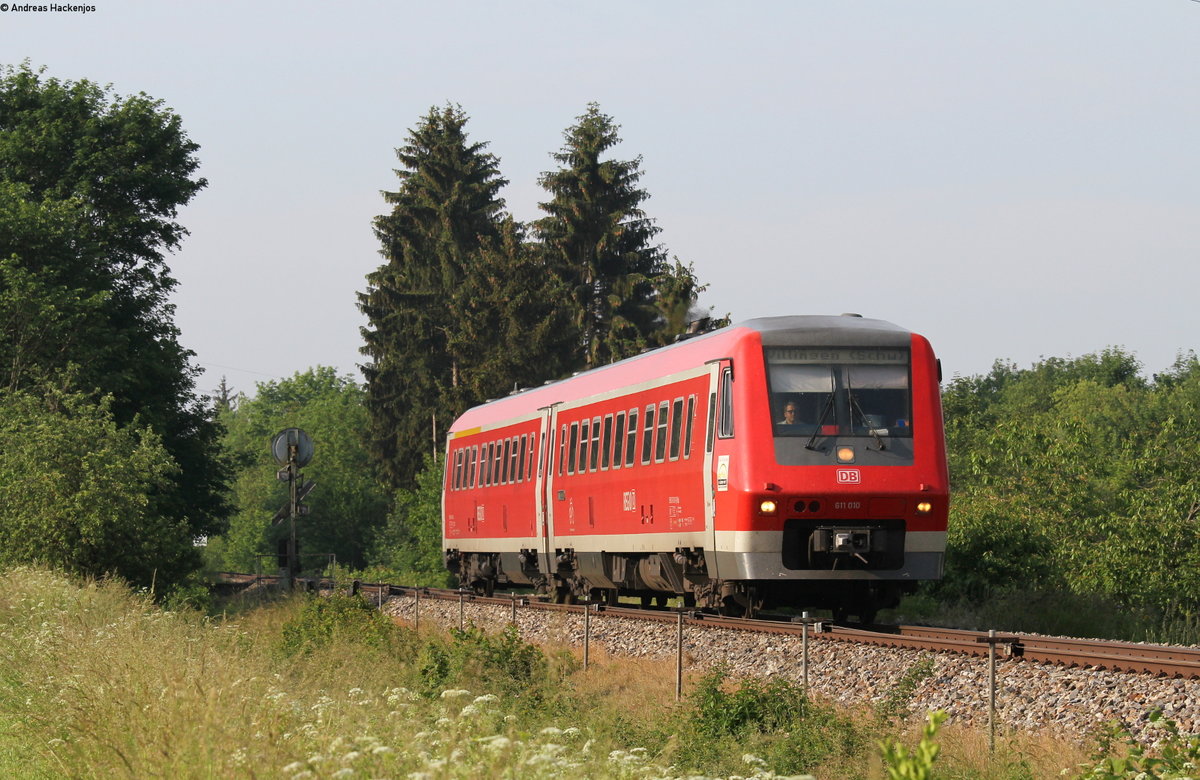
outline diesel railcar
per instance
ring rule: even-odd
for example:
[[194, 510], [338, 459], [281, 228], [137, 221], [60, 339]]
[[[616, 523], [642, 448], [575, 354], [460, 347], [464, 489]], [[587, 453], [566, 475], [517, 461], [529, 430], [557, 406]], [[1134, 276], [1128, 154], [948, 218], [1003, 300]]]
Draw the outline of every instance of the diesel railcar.
[[770, 607], [824, 608], [868, 622], [918, 582], [941, 577], [949, 499], [940, 393], [940, 364], [926, 338], [882, 320], [845, 315], [762, 318], [736, 324], [470, 409], [448, 431], [443, 499], [443, 545], [446, 564], [463, 585], [490, 594], [497, 584], [530, 586], [561, 601], [683, 598], [685, 604], [742, 616]]

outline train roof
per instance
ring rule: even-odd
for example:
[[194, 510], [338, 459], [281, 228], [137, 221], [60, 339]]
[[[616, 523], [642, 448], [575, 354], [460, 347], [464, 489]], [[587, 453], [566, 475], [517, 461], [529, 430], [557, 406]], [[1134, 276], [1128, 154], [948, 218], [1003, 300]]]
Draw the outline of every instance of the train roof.
[[[826, 346], [906, 346], [912, 332], [886, 321], [862, 317], [856, 314], [837, 315], [797, 315], [756, 318], [690, 337], [610, 364], [585, 371], [537, 387], [524, 389], [467, 410], [451, 426], [450, 433], [498, 421], [527, 417], [552, 404], [583, 396], [600, 393], [691, 368], [727, 354], [728, 345], [750, 332], [759, 332], [764, 346], [796, 345], [798, 337]], [[647, 373], [642, 370], [648, 361], [658, 362], [653, 372]]]

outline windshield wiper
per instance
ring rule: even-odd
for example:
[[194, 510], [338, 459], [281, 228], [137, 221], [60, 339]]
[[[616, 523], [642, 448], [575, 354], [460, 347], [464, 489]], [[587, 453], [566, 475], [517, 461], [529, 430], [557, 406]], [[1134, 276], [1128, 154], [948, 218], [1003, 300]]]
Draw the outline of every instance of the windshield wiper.
[[847, 377], [847, 392], [850, 403], [852, 416], [856, 410], [864, 427], [874, 438], [880, 451], [886, 450], [886, 446], [876, 429], [872, 425], [863, 411], [854, 393]]
[[821, 414], [817, 421], [815, 429], [811, 437], [804, 447], [809, 450], [817, 450], [813, 445], [817, 439], [821, 432], [823, 424], [831, 409], [834, 409], [836, 390], [834, 383], [833, 371], [831, 367], [830, 378], [830, 382], [831, 390]]

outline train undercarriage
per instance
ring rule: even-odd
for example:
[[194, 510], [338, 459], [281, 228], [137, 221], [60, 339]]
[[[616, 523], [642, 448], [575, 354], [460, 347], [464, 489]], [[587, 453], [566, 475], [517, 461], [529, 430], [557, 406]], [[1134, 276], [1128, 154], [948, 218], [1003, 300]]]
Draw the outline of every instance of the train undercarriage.
[[615, 606], [623, 596], [641, 600], [642, 606], [665, 606], [671, 598], [681, 598], [683, 606], [726, 616], [753, 617], [766, 609], [829, 609], [836, 621], [844, 621], [855, 615], [861, 623], [872, 623], [878, 610], [896, 606], [903, 594], [915, 588], [915, 582], [880, 579], [788, 579], [770, 580], [722, 579], [710, 577], [704, 550], [681, 548], [671, 553], [580, 553], [573, 550], [556, 550], [550, 571], [543, 571], [539, 554], [532, 549], [513, 553], [468, 553], [452, 550], [446, 552], [446, 567], [458, 577], [460, 586], [490, 597], [498, 586], [526, 587], [558, 603], [601, 603]]

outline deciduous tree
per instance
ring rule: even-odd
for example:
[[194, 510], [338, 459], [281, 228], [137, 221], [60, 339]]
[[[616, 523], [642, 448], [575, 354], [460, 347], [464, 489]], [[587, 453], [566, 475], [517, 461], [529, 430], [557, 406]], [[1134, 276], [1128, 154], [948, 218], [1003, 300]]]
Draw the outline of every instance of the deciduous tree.
[[77, 387], [110, 397], [110, 411], [117, 425], [149, 426], [178, 466], [166, 487], [151, 492], [152, 513], [185, 525], [197, 536], [221, 531], [227, 508], [223, 495], [227, 471], [217, 448], [218, 429], [195, 393], [192, 354], [180, 345], [169, 296], [176, 284], [166, 264], [166, 254], [177, 248], [186, 232], [176, 214], [207, 182], [196, 175], [198, 146], [185, 134], [179, 116], [147, 95], [119, 97], [89, 81], [61, 81], [25, 66], [0, 68], [0, 261], [0, 327], [3, 331], [0, 360], [5, 385], [11, 389], [31, 387], [72, 366]]

